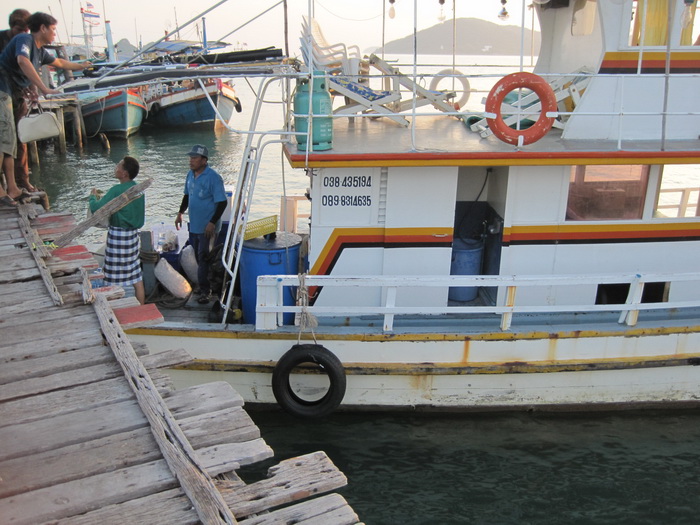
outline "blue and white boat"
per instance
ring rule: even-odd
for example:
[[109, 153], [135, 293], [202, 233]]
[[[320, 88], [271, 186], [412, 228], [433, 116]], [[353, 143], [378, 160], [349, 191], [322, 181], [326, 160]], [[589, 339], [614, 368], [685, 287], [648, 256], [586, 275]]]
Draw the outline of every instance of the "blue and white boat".
[[234, 111], [240, 112], [242, 108], [239, 100], [232, 86], [228, 83], [218, 79], [209, 79], [202, 81], [202, 85], [197, 81], [188, 80], [177, 82], [166, 82], [149, 87], [144, 97], [148, 112], [145, 123], [151, 125], [162, 127], [175, 127], [213, 123], [218, 118], [228, 125]]
[[95, 136], [100, 133], [112, 136], [125, 138], [137, 132], [142, 124], [146, 111], [146, 106], [140, 92], [134, 89], [120, 89], [107, 92], [95, 92], [80, 96], [82, 114], [85, 125], [85, 131], [88, 136]]

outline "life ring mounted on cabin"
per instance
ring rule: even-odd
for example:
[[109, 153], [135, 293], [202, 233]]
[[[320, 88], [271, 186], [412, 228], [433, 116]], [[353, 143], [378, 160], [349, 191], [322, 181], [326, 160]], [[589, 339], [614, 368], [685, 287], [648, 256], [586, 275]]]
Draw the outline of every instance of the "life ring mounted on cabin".
[[[485, 106], [486, 114], [495, 114], [495, 117], [486, 117], [489, 127], [495, 136], [504, 142], [515, 145], [525, 145], [533, 143], [542, 138], [553, 127], [554, 117], [548, 117], [547, 113], [557, 111], [556, 95], [546, 80], [535, 74], [523, 71], [507, 75], [501, 79], [494, 85], [489, 94]], [[535, 123], [526, 129], [515, 130], [505, 123], [502, 114], [502, 104], [506, 96], [514, 90], [521, 88], [530, 89], [540, 98], [541, 110], [539, 117]]]
[[[329, 414], [339, 406], [343, 399], [346, 389], [346, 379], [344, 369], [340, 360], [331, 352], [322, 346], [315, 344], [297, 344], [284, 354], [277, 363], [273, 371], [272, 380], [273, 393], [279, 405], [286, 411], [296, 416], [311, 418], [321, 417]], [[316, 365], [317, 369], [327, 376], [330, 383], [326, 391], [320, 398], [309, 400], [300, 397], [294, 390], [290, 382], [292, 371], [299, 365], [306, 363]]]
[[[469, 99], [471, 93], [471, 89], [469, 81], [459, 70], [448, 68], [437, 73], [433, 78], [428, 89], [431, 91], [438, 91], [438, 87], [441, 81], [446, 80], [453, 80], [461, 84], [462, 88], [461, 90], [462, 96], [454, 103], [456, 108], [459, 109], [463, 108]], [[455, 91], [459, 94], [459, 89]]]

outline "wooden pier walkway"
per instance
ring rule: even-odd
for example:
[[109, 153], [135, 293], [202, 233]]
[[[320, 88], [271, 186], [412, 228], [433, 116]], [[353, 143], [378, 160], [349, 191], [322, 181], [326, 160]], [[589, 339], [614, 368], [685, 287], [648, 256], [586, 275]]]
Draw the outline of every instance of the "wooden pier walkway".
[[162, 320], [154, 305], [139, 306], [135, 299], [126, 299], [118, 286], [91, 290], [88, 271], [98, 265], [86, 248], [74, 245], [53, 249], [50, 243], [77, 225], [70, 214], [46, 213], [36, 204], [25, 204], [16, 209], [0, 208], [0, 524], [192, 524], [196, 523], [291, 524], [356, 524], [359, 518], [341, 495], [332, 492], [348, 482], [323, 451], [290, 459], [270, 468], [267, 479], [247, 483], [236, 472], [239, 468], [271, 457], [273, 453], [244, 409], [242, 399], [227, 383], [217, 382], [176, 391], [162, 369], [191, 359], [180, 350], [149, 355], [147, 348], [130, 343], [123, 329]]

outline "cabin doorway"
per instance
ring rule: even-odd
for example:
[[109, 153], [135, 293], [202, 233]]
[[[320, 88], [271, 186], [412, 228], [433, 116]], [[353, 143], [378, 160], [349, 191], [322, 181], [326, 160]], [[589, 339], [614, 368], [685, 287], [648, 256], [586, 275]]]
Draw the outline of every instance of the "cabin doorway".
[[[478, 256], [478, 263], [474, 263], [475, 275], [499, 275], [502, 245], [503, 219], [488, 202], [480, 201], [457, 201], [455, 211], [454, 235], [453, 248], [453, 261], [460, 248], [470, 250], [468, 257], [472, 260]], [[467, 301], [460, 301], [465, 297], [453, 294], [449, 304], [473, 304], [496, 305], [497, 287], [480, 287], [477, 292], [475, 298]], [[472, 296], [467, 294], [467, 298]]]

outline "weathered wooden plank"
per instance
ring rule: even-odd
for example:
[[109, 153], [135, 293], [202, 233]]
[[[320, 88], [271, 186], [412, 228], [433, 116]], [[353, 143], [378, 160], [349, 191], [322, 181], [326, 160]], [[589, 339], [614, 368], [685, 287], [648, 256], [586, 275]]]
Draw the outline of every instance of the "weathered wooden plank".
[[159, 446], [167, 462], [196, 509], [200, 518], [205, 525], [225, 522], [234, 523], [235, 519], [221, 497], [212, 479], [206, 473], [198, 462], [196, 455], [181, 429], [175, 421], [142, 364], [136, 357], [126, 335], [119, 325], [105, 298], [98, 295], [94, 305], [104, 333], [132, 386], [143, 412], [148, 419]]
[[359, 523], [359, 518], [344, 498], [338, 494], [330, 494], [324, 496], [249, 518], [238, 522], [242, 525], [326, 525], [330, 524], [337, 525], [354, 525]]
[[160, 452], [144, 420], [144, 426], [135, 430], [113, 434], [97, 439], [12, 459], [0, 461], [3, 483], [0, 483], [0, 498], [6, 497], [114, 470], [161, 459]]
[[63, 299], [53, 281], [45, 259], [48, 255], [49, 251], [44, 245], [36, 230], [31, 227], [25, 206], [20, 206], [19, 212], [20, 214], [20, 227], [30, 249], [31, 256], [34, 258], [36, 265], [40, 272], [43, 281], [49, 294], [56, 305], [63, 305]]
[[7, 251], [0, 253], [0, 265], [2, 265], [3, 271], [11, 273], [16, 271], [36, 268], [36, 263], [31, 255], [30, 251], [27, 249], [16, 249], [12, 251]]
[[102, 335], [90, 330], [72, 334], [69, 339], [62, 338], [58, 339], [54, 338], [48, 338], [36, 339], [29, 341], [22, 341], [11, 346], [0, 349], [0, 364], [17, 359], [23, 359], [27, 357], [38, 357], [76, 349], [88, 346], [95, 346], [103, 343]]
[[[144, 427], [130, 431], [112, 434], [96, 439], [0, 462], [0, 469], [3, 481], [0, 485], [0, 498], [103, 473], [163, 458], [149, 428], [144, 423]], [[240, 443], [225, 443], [211, 447], [201, 448], [196, 440], [191, 443], [211, 477], [273, 456], [272, 451], [262, 438], [248, 442]]]
[[[99, 330], [99, 325], [93, 313], [83, 308], [75, 308], [61, 311], [62, 315], [57, 317], [55, 308], [52, 304], [51, 307], [25, 311], [23, 308], [18, 312], [12, 312], [10, 308], [0, 308], [0, 315], [4, 315], [4, 319], [12, 319], [13, 328], [3, 335], [2, 344], [8, 347], [31, 340], [35, 340], [38, 334], [54, 337], [64, 337], [76, 332], [84, 332], [89, 329], [95, 331]], [[33, 319], [35, 323], [28, 323]]]
[[88, 383], [16, 400], [0, 403], [0, 428], [8, 425], [27, 423], [77, 411], [90, 409], [127, 400], [133, 399], [133, 393], [123, 377], [120, 375], [115, 378], [97, 382]]
[[117, 504], [109, 505], [82, 515], [46, 522], [42, 525], [94, 525], [98, 523], [102, 525], [148, 524], [160, 523], [183, 525], [195, 525], [201, 523], [190, 501], [180, 488], [177, 488]]
[[[0, 316], [5, 319], [15, 316], [19, 316], [23, 314], [30, 314], [36, 321], [39, 311], [44, 310], [50, 310], [55, 311], [55, 305], [45, 291], [38, 295], [26, 297], [24, 300], [19, 301], [17, 296], [3, 296], [0, 300]], [[67, 318], [71, 314], [65, 314]]]
[[116, 299], [110, 299], [109, 302], [110, 306], [114, 311], [121, 308], [125, 308], [136, 307], [140, 305], [139, 301], [133, 296], [129, 297], [123, 297]]
[[217, 484], [221, 493], [237, 519], [310, 496], [337, 489], [347, 484], [347, 480], [344, 474], [339, 471], [324, 452], [317, 452], [286, 460], [268, 470], [268, 478], [245, 486], [236, 483], [230, 488], [225, 481], [218, 481]]
[[225, 443], [196, 450], [202, 464], [205, 468], [210, 476], [215, 476], [219, 474], [236, 470], [243, 465], [249, 465], [273, 457], [274, 454], [271, 448], [266, 444], [261, 437], [255, 440], [238, 443]]
[[4, 363], [0, 370], [0, 385], [32, 378], [49, 376], [53, 374], [115, 361], [113, 354], [109, 347], [101, 345], [72, 350], [55, 355], [47, 356], [34, 359], [26, 359], [8, 362]]
[[155, 304], [144, 304], [136, 307], [126, 308], [122, 308], [113, 310], [116, 317], [121, 326], [125, 330], [131, 328], [150, 326], [161, 323], [165, 320]]
[[66, 414], [42, 420], [0, 428], [0, 443], [4, 443], [0, 451], [0, 460], [4, 461], [14, 458], [42, 452], [107, 436], [111, 434], [132, 430], [142, 427], [147, 423], [136, 401], [123, 401], [123, 402], [106, 405], [83, 411]]
[[37, 268], [32, 269], [20, 270], [10, 273], [12, 274], [6, 274], [4, 273], [0, 274], [0, 284], [20, 282], [39, 278], [41, 274]]
[[90, 269], [98, 268], [98, 264], [96, 260], [92, 259], [91, 261], [70, 261], [52, 260], [48, 260], [47, 264], [52, 274], [63, 274], [76, 272], [82, 267]]
[[27, 396], [39, 394], [83, 384], [96, 382], [120, 376], [123, 372], [117, 363], [113, 362], [59, 373], [46, 377], [38, 377], [6, 384], [0, 386], [0, 401], [9, 401]]
[[43, 521], [60, 519], [78, 515], [105, 506], [123, 502], [177, 487], [177, 481], [163, 459], [152, 462], [68, 482], [20, 494], [0, 500], [0, 515], [5, 523], [16, 525], [32, 525]]
[[133, 200], [143, 195], [145, 191], [152, 183], [153, 179], [150, 178], [130, 188], [120, 196], [114, 199], [101, 208], [91, 217], [82, 222], [76, 227], [59, 238], [54, 243], [59, 247], [66, 246], [72, 240], [91, 227], [96, 226], [100, 222], [126, 205]]
[[[133, 393], [123, 377], [118, 374], [115, 378], [72, 386], [38, 395], [0, 403], [0, 427], [34, 421], [82, 410], [94, 408], [105, 405], [133, 399]], [[224, 398], [216, 400], [212, 398], [202, 403], [201, 409], [184, 410], [176, 405], [173, 411], [178, 417], [192, 416], [192, 412], [199, 413], [209, 408], [213, 410], [230, 406], [235, 406], [236, 399], [228, 400]], [[172, 388], [169, 376], [160, 374], [156, 371], [149, 369], [149, 373], [161, 392], [170, 395]], [[179, 395], [186, 395], [188, 388], [177, 395], [169, 397], [166, 402], [170, 407], [172, 403], [178, 403]], [[179, 415], [182, 410], [184, 415]], [[144, 350], [139, 348], [140, 353]]]
[[190, 438], [199, 440], [201, 446], [211, 446], [225, 442], [240, 442], [249, 441], [260, 437], [260, 431], [245, 410], [240, 407], [233, 407], [178, 420], [182, 429]]
[[168, 368], [192, 361], [191, 355], [183, 349], [178, 349], [174, 350], [169, 350], [152, 354], [148, 354], [141, 357], [141, 361], [149, 370], [159, 368]]
[[232, 387], [229, 383], [222, 381], [193, 386], [182, 390], [176, 390], [166, 397], [164, 399], [170, 410], [178, 419], [182, 419], [208, 413], [222, 409], [243, 406], [243, 399]]
[[[51, 305], [36, 311], [31, 309], [19, 308], [12, 314], [12, 327], [18, 331], [30, 331], [33, 337], [43, 332], [47, 323], [50, 325], [52, 330], [56, 328], [57, 323], [73, 324], [77, 323], [76, 318], [83, 315], [95, 318], [94, 314], [90, 308], [85, 308], [81, 298], [80, 302], [67, 300], [63, 307], [57, 308]], [[32, 327], [21, 327], [26, 324], [30, 324]], [[67, 296], [62, 292], [65, 300]], [[0, 304], [3, 302], [0, 297]], [[4, 306], [0, 306], [1, 311]]]
[[23, 283], [9, 283], [0, 287], [0, 300], [2, 300], [3, 296], [9, 296], [14, 297], [16, 302], [16, 296], [32, 297], [34, 294], [43, 292], [45, 289], [43, 282], [38, 281], [30, 281]]

